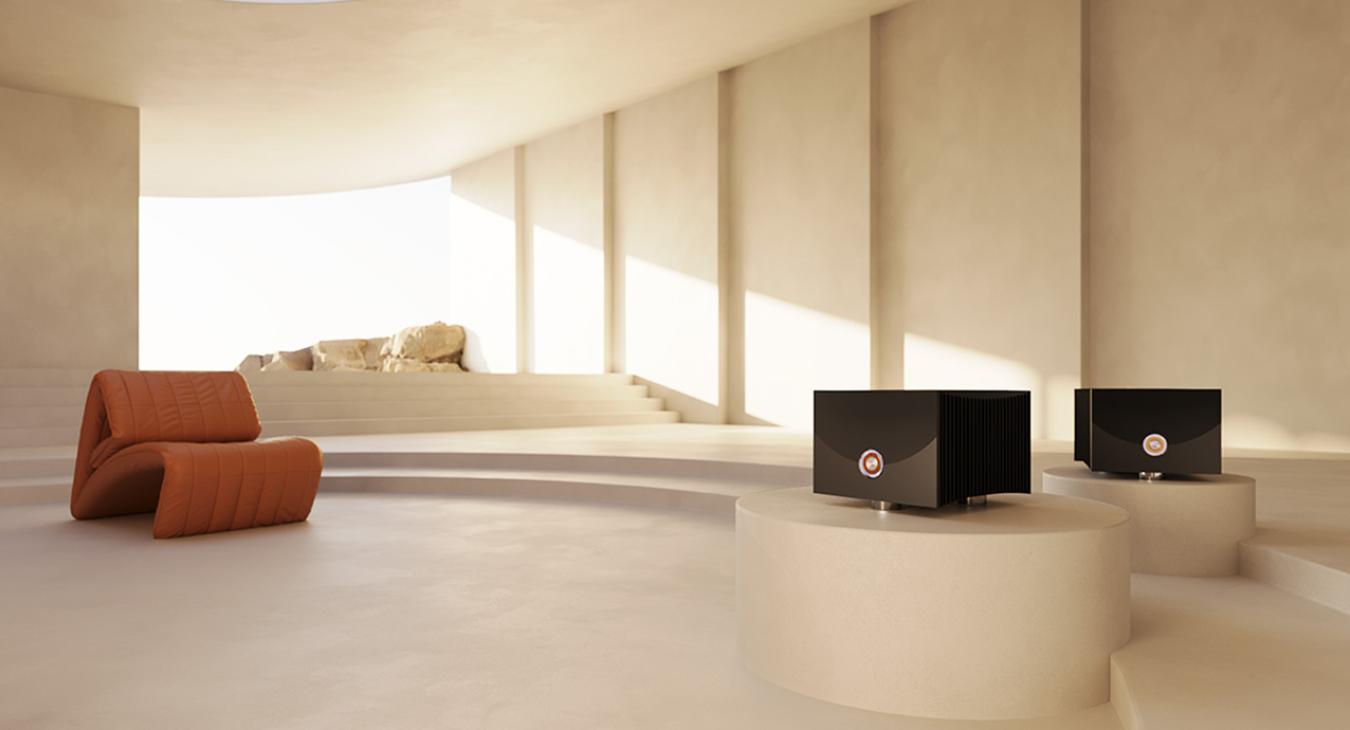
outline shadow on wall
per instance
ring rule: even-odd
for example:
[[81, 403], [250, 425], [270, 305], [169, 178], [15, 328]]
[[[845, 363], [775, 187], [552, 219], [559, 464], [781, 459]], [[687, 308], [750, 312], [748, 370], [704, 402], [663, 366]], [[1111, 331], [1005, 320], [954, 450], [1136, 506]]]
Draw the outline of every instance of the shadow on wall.
[[[714, 267], [700, 259], [685, 260], [677, 249], [623, 257], [623, 333], [625, 368], [691, 421], [719, 421], [719, 295]], [[809, 305], [806, 300], [819, 301], [819, 292], [783, 297], [747, 290], [743, 303], [744, 318], [745, 412], [736, 419], [809, 430], [812, 424], [812, 392], [817, 389], [863, 389], [870, 386], [870, 335], [867, 323]], [[468, 363], [471, 368], [507, 373], [515, 367], [515, 220], [492, 206], [494, 198], [456, 180], [452, 211], [451, 310], [482, 343], [470, 342], [470, 351], [482, 353], [485, 363]], [[536, 370], [540, 372], [600, 372], [603, 368], [604, 251], [538, 224], [533, 232]], [[1043, 373], [1029, 363], [913, 333], [904, 334], [904, 382], [908, 388], [1004, 388], [1033, 390], [1033, 430], [1052, 438], [1071, 439], [1075, 376]]]
[[[449, 286], [450, 312], [471, 331], [481, 336], [485, 370], [492, 372], [515, 372], [517, 356], [517, 301], [516, 222], [513, 214], [502, 213], [501, 191], [456, 180], [452, 194]], [[534, 338], [533, 343], [534, 371], [544, 373], [598, 373], [604, 371], [604, 250], [540, 225], [532, 226], [533, 287], [531, 292]]]
[[634, 380], [637, 384], [647, 386], [649, 396], [663, 399], [665, 408], [679, 412], [682, 421], [688, 422], [716, 424], [722, 422], [718, 403], [698, 399], [676, 388], [649, 379], [640, 375], [635, 375]]
[[466, 339], [461, 364], [464, 369], [470, 372], [482, 372], [486, 373], [497, 372], [505, 372], [501, 370], [493, 370], [488, 354], [484, 352], [482, 339], [476, 331], [466, 327], [465, 332]]
[[1079, 382], [1077, 376], [1064, 374], [1047, 376], [1027, 363], [955, 345], [907, 332], [904, 336], [903, 350], [904, 384], [907, 389], [994, 389], [1027, 390], [1032, 392], [1032, 437], [1069, 441], [1073, 436], [1074, 403], [1073, 392]]
[[[745, 421], [801, 429], [812, 427], [812, 392], [818, 389], [866, 389], [870, 383], [870, 331], [865, 323], [750, 290], [744, 297]], [[690, 420], [715, 422], [718, 417], [718, 294], [715, 282], [633, 256], [625, 257], [625, 322], [627, 370]], [[906, 332], [904, 343], [904, 381], [907, 388], [1023, 389], [1033, 391], [1033, 432], [1065, 440], [1072, 438], [1073, 390], [1079, 383], [1074, 375], [1045, 375], [1026, 363]]]
[[715, 282], [633, 256], [626, 256], [624, 266], [624, 342], [625, 368], [653, 387], [653, 394], [664, 398], [691, 421], [719, 422], [719, 297]]
[[[719, 334], [718, 291], [716, 282], [694, 272], [700, 267], [670, 259], [660, 263], [630, 255], [624, 258], [624, 324], [626, 368], [689, 420], [716, 422], [719, 418]], [[752, 291], [744, 295], [745, 414], [732, 414], [740, 422], [808, 429], [812, 427], [812, 394], [814, 390], [867, 388], [870, 381], [869, 332], [866, 324]]]
[[532, 228], [534, 371], [544, 373], [604, 373], [605, 265], [603, 249], [538, 225]]
[[464, 325], [469, 333], [466, 354], [473, 353], [473, 362], [465, 363], [473, 370], [504, 373], [516, 372], [516, 252], [514, 215], [492, 208], [488, 199], [481, 203], [471, 199], [472, 187], [455, 179], [452, 183], [449, 268], [447, 279], [447, 295], [451, 317]]
[[813, 417], [813, 391], [817, 389], [866, 389], [870, 383], [870, 334], [867, 324], [747, 290], [744, 303], [745, 321], [745, 411], [748, 416], [792, 428], [811, 429]]
[[1274, 419], [1244, 412], [1229, 412], [1229, 394], [1225, 392], [1225, 414], [1223, 420], [1223, 440], [1225, 448], [1236, 448], [1343, 453], [1350, 452], [1350, 435], [1317, 431], [1299, 431], [1283, 424]]

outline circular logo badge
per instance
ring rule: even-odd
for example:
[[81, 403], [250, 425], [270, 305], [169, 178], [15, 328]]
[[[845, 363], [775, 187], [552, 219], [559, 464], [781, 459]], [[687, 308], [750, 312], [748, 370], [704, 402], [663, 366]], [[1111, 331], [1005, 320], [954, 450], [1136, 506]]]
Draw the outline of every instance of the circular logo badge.
[[1147, 436], [1143, 439], [1142, 446], [1144, 452], [1150, 456], [1155, 457], [1161, 456], [1166, 453], [1168, 446], [1166, 438], [1160, 434], [1152, 433]]
[[860, 471], [864, 476], [874, 479], [880, 476], [884, 468], [884, 461], [882, 455], [874, 449], [868, 449], [862, 453], [858, 461], [858, 466]]

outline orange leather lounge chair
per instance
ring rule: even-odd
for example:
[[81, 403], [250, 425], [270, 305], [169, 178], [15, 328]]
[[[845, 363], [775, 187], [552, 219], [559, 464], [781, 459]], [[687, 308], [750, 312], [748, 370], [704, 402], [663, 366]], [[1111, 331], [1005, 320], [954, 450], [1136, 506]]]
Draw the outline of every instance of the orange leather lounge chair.
[[308, 517], [316, 494], [323, 456], [315, 443], [298, 437], [257, 441], [261, 427], [247, 382], [238, 372], [148, 372], [103, 370], [94, 376], [87, 399], [79, 441], [71, 499], [71, 513], [77, 520], [154, 511], [153, 535], [157, 539], [302, 521]]

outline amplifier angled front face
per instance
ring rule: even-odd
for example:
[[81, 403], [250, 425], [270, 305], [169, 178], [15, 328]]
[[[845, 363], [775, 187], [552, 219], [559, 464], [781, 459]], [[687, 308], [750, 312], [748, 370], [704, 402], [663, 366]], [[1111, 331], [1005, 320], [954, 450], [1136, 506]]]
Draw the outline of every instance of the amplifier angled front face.
[[1030, 491], [1030, 394], [1025, 391], [926, 391], [882, 390], [874, 391], [819, 391], [815, 392], [814, 492], [908, 506], [936, 507], [960, 499], [996, 493]]
[[1136, 474], [1217, 474], [1222, 472], [1221, 389], [1084, 388], [1075, 391], [1075, 459], [1084, 462], [1092, 471]]

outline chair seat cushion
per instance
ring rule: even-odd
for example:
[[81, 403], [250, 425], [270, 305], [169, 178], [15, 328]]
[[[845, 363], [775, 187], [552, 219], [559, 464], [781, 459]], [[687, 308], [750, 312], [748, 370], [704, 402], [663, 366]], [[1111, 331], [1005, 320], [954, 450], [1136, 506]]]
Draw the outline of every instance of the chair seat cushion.
[[154, 537], [165, 538], [301, 521], [307, 518], [315, 497], [322, 468], [322, 455], [317, 445], [305, 439], [287, 438], [252, 442], [214, 443], [149, 442], [126, 446], [110, 456], [89, 478], [72, 506], [72, 512], [78, 519], [155, 511]]

